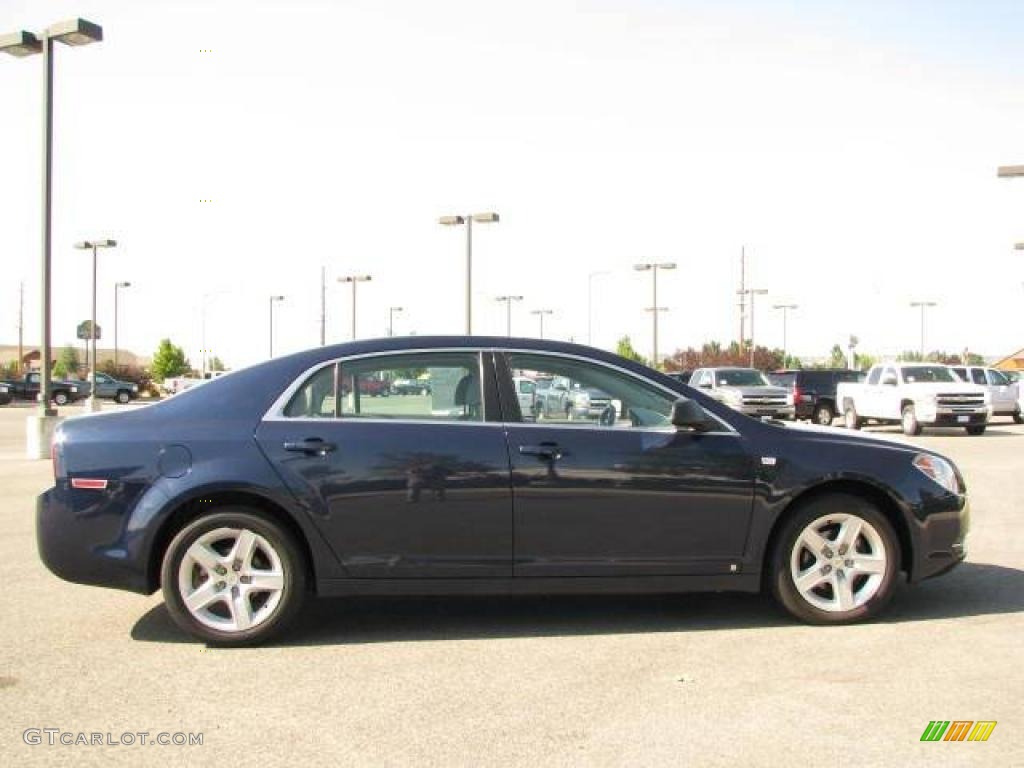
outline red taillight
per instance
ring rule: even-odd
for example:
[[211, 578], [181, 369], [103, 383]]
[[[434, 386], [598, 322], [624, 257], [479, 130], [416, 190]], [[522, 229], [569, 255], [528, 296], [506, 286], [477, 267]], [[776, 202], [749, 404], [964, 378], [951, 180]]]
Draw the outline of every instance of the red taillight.
[[793, 393], [794, 403], [800, 402], [801, 394], [800, 390], [798, 386], [794, 386]]
[[108, 480], [99, 478], [72, 478], [71, 483], [71, 487], [76, 489], [91, 490], [105, 490], [108, 485]]

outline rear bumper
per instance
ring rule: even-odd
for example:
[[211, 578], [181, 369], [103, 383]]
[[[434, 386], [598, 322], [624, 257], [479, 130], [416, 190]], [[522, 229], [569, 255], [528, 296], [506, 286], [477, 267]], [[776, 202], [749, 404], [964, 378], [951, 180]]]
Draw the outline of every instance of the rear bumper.
[[56, 488], [52, 488], [37, 497], [36, 514], [36, 529], [37, 545], [41, 560], [52, 573], [67, 581], [127, 590], [146, 594], [150, 592], [144, 568], [140, 568], [129, 556], [127, 547], [109, 541], [120, 539], [119, 530], [112, 530], [91, 515], [75, 515], [69, 505], [61, 500]]

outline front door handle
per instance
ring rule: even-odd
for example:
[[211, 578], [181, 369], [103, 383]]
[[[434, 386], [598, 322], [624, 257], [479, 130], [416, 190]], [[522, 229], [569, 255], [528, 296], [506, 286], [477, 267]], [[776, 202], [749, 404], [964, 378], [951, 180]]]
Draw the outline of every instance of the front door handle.
[[556, 442], [543, 442], [537, 445], [520, 445], [519, 450], [520, 454], [534, 456], [546, 460], [560, 460], [565, 454]]
[[286, 451], [303, 453], [307, 455], [324, 456], [328, 453], [334, 451], [337, 446], [333, 443], [324, 441], [319, 438], [308, 438], [301, 441], [288, 441], [284, 442], [283, 447]]

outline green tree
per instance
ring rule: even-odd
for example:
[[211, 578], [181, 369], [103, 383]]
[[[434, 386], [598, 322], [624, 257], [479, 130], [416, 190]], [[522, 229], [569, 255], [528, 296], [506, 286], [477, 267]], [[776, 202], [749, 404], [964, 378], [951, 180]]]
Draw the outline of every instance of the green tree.
[[647, 360], [635, 350], [629, 336], [627, 335], [619, 339], [617, 344], [616, 353], [620, 356], [630, 360], [647, 365]]
[[155, 380], [162, 381], [167, 378], [181, 375], [187, 373], [191, 370], [191, 366], [184, 353], [182, 348], [173, 344], [169, 338], [161, 340], [152, 360], [151, 371]]
[[54, 378], [66, 378], [70, 376], [77, 376], [79, 371], [80, 365], [78, 351], [74, 346], [68, 344], [62, 348], [54, 365], [53, 374]]
[[208, 367], [209, 371], [225, 371], [226, 367], [221, 359], [217, 356], [213, 356], [209, 362]]

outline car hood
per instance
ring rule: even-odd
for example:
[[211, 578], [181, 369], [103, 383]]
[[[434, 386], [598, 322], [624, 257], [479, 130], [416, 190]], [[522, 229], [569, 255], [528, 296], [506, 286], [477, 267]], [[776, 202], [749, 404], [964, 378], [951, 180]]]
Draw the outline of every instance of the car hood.
[[743, 396], [773, 396], [784, 397], [790, 393], [790, 389], [776, 386], [738, 386], [724, 385], [717, 388], [720, 391], [727, 391], [738, 392]]
[[918, 392], [926, 394], [984, 394], [988, 391], [985, 387], [971, 383], [962, 383], [922, 382], [920, 383], [912, 383], [904, 385], [914, 392]]

